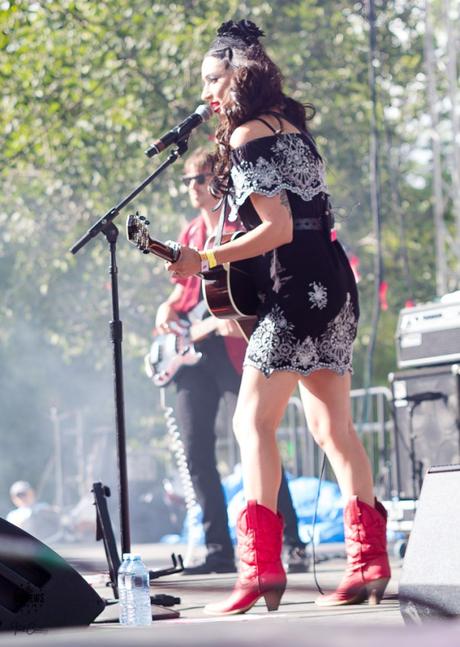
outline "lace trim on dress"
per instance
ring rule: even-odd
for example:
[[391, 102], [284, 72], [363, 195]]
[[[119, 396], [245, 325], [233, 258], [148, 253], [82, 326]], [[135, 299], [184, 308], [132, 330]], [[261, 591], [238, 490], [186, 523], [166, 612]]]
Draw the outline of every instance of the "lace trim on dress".
[[241, 206], [250, 194], [256, 192], [272, 197], [282, 189], [286, 189], [298, 195], [305, 201], [311, 201], [318, 193], [327, 192], [327, 188], [324, 177], [324, 166], [321, 160], [317, 158], [299, 133], [285, 133], [275, 137], [270, 137], [274, 142], [267, 151], [264, 156], [260, 155], [254, 163], [245, 159], [235, 162], [231, 170], [231, 175], [233, 182], [232, 201], [234, 205]]
[[269, 313], [263, 317], [250, 339], [244, 364], [254, 366], [268, 376], [275, 370], [290, 370], [306, 375], [321, 368], [328, 368], [342, 375], [346, 370], [351, 371], [352, 347], [356, 335], [357, 321], [349, 293], [345, 303], [337, 315], [328, 325], [325, 331], [317, 338], [307, 336], [302, 342], [294, 336], [294, 325], [287, 320], [283, 310], [276, 304]]

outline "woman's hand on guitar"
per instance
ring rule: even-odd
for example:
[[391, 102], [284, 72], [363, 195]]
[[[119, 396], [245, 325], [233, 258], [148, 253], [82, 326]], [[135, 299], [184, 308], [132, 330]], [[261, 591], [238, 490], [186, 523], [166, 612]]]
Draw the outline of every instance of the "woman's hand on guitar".
[[196, 274], [201, 271], [201, 259], [198, 251], [186, 246], [182, 246], [179, 259], [174, 263], [166, 263], [167, 270], [177, 277], [185, 278]]

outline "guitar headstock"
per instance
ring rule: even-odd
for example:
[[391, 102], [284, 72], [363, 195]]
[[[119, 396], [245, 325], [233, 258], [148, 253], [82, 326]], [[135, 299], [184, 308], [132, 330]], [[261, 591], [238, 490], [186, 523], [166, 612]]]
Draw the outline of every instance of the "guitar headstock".
[[129, 241], [144, 253], [149, 253], [151, 241], [150, 235], [148, 227], [149, 221], [143, 216], [139, 216], [137, 211], [135, 215], [132, 214], [128, 215], [126, 226], [126, 233]]
[[173, 241], [167, 241], [163, 243], [151, 237], [148, 228], [149, 222], [145, 217], [141, 216], [137, 212], [128, 216], [126, 224], [126, 231], [128, 240], [145, 254], [153, 253], [163, 259], [173, 263], [177, 261], [180, 255], [180, 244]]

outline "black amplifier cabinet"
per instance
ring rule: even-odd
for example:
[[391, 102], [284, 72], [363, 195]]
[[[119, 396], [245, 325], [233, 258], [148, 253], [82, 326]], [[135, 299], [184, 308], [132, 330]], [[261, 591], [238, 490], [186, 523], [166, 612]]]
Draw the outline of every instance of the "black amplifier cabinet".
[[388, 375], [393, 398], [394, 430], [391, 478], [393, 493], [404, 499], [417, 499], [420, 492], [421, 482], [427, 470], [434, 465], [448, 465], [460, 463], [460, 364], [453, 364], [395, 372]]
[[455, 302], [431, 303], [401, 310], [399, 315], [396, 334], [397, 363], [399, 368], [407, 368], [452, 363], [460, 361], [460, 296]]

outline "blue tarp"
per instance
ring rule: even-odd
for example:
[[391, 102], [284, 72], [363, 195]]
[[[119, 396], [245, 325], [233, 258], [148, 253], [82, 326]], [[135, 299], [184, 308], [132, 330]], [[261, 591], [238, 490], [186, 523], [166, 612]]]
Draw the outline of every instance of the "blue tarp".
[[[344, 541], [343, 518], [343, 503], [339, 488], [336, 483], [323, 480], [321, 486], [314, 535], [315, 544], [330, 542], [340, 542]], [[289, 487], [298, 518], [300, 538], [307, 543], [311, 540], [314, 515], [318, 489], [318, 479], [313, 477], [305, 477], [293, 478], [287, 475]], [[229, 526], [232, 539], [236, 541], [235, 526], [238, 513], [244, 507], [245, 503], [242, 487], [241, 468], [237, 465], [233, 473], [223, 480], [223, 485], [228, 507]], [[201, 511], [198, 506], [186, 519], [181, 537], [169, 536], [163, 540], [171, 542], [178, 541], [187, 543], [190, 531], [193, 533], [194, 544], [203, 543], [204, 537], [201, 522]]]

